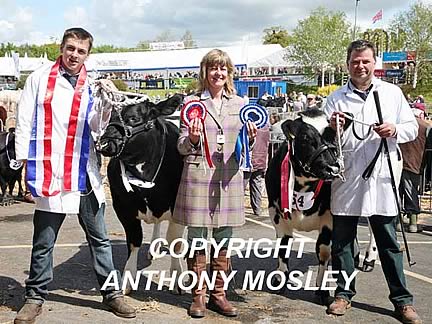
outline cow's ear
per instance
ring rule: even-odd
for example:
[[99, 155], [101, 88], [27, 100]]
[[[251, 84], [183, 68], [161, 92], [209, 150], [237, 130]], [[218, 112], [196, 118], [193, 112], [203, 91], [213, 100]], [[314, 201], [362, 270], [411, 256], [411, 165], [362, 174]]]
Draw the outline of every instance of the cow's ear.
[[166, 100], [160, 102], [151, 109], [152, 117], [156, 118], [162, 115], [165, 116], [173, 114], [176, 109], [181, 105], [184, 96], [180, 94], [176, 94]]
[[295, 120], [286, 120], [286, 121], [282, 123], [281, 127], [283, 132], [287, 139], [288, 140], [293, 140], [297, 134], [300, 124]]
[[352, 118], [355, 116], [350, 112], [342, 112], [346, 115], [350, 116], [351, 118], [352, 119], [346, 118], [345, 119], [344, 130], [345, 130], [350, 126], [353, 121]]

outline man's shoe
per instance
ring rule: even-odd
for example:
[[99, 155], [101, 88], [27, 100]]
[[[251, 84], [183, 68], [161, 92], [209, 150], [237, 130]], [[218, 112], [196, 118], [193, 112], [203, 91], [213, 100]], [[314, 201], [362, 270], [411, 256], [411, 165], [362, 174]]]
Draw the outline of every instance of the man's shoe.
[[402, 305], [396, 307], [395, 312], [396, 316], [403, 322], [401, 323], [414, 324], [420, 324], [423, 322], [422, 321], [413, 305]]
[[16, 318], [14, 320], [14, 324], [31, 324], [35, 322], [35, 318], [42, 313], [42, 304], [32, 303], [25, 303], [23, 307], [21, 308], [17, 314]]
[[127, 318], [132, 318], [136, 317], [136, 312], [135, 308], [126, 303], [123, 296], [121, 296], [116, 298], [108, 300], [103, 299], [103, 304], [104, 304], [116, 315], [120, 317]]
[[348, 309], [351, 308], [351, 302], [344, 298], [340, 297], [336, 297], [334, 301], [330, 305], [327, 310], [327, 313], [340, 316], [345, 314]]

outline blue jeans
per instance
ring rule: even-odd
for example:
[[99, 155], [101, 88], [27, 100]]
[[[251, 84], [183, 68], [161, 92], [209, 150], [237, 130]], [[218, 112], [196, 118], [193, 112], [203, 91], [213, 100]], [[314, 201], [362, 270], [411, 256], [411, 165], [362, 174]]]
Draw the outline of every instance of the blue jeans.
[[[47, 285], [53, 280], [53, 251], [59, 230], [65, 218], [65, 214], [36, 210], [34, 214], [33, 223], [34, 227], [32, 252], [29, 278], [26, 281], [26, 302], [42, 304], [48, 294]], [[91, 255], [93, 268], [96, 274], [99, 286], [102, 287], [105, 281], [108, 277], [111, 271], [115, 270], [113, 262], [111, 244], [108, 237], [105, 225], [104, 216], [105, 204], [100, 207], [94, 193], [90, 193], [81, 197], [78, 217], [80, 225], [85, 232]], [[121, 296], [121, 291], [114, 290], [111, 286], [111, 288], [100, 292], [108, 300]], [[121, 277], [117, 270], [117, 278]]]

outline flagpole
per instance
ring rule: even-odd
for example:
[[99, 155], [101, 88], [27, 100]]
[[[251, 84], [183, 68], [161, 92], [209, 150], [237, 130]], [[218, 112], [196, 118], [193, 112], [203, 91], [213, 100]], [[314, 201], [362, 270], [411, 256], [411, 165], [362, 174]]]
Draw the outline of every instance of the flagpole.
[[356, 33], [357, 19], [357, 12], [358, 4], [360, 0], [356, 0], [355, 11], [355, 19], [353, 33], [353, 39], [354, 41], [356, 37]]

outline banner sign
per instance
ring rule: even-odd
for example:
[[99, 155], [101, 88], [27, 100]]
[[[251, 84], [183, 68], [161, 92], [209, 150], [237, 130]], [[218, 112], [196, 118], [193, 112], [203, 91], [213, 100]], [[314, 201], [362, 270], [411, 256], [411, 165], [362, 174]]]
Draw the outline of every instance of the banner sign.
[[391, 62], [406, 61], [407, 59], [407, 52], [384, 52], [383, 55], [383, 62]]
[[391, 70], [387, 70], [385, 71], [385, 75], [386, 77], [401, 78], [403, 76], [404, 70], [402, 69], [393, 69]]

